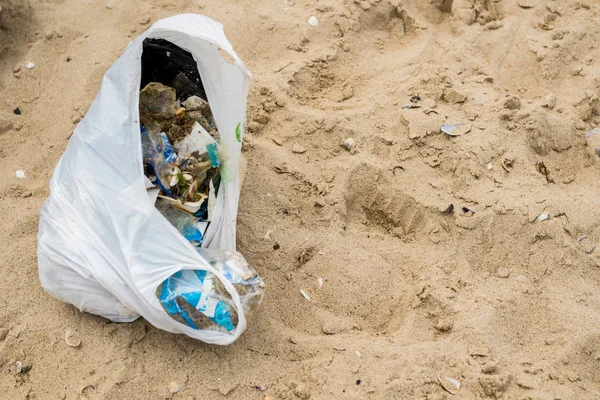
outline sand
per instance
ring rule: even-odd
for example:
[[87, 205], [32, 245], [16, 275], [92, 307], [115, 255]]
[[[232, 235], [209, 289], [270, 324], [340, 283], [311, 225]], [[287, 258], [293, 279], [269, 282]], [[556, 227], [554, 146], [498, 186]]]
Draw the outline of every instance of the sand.
[[[600, 159], [586, 147], [585, 133], [600, 125], [599, 0], [455, 0], [449, 14], [447, 0], [309, 1], [112, 0], [113, 10], [100, 0], [2, 0], [0, 15], [0, 244], [0, 399], [78, 399], [83, 386], [95, 385], [91, 399], [411, 399], [490, 398], [521, 399], [591, 399], [600, 397], [600, 250], [593, 247], [600, 237], [599, 187]], [[102, 76], [131, 40], [158, 19], [183, 12], [203, 13], [223, 23], [227, 36], [254, 75], [248, 103], [248, 131], [243, 150], [249, 162], [238, 217], [239, 248], [268, 284], [265, 301], [240, 340], [228, 347], [213, 346], [155, 329], [143, 320], [121, 325], [81, 312], [43, 292], [37, 275], [36, 240], [39, 210], [48, 194], [48, 181], [70, 135], [98, 91]], [[460, 392], [454, 397], [440, 386], [437, 375], [460, 381]], [[63, 335], [70, 327], [82, 337], [80, 348], [66, 346]], [[440, 124], [460, 124], [461, 136], [452, 137], [440, 132]], [[14, 374], [16, 360], [33, 367], [27, 374]], [[341, 145], [347, 137], [356, 141], [350, 152]], [[541, 174], [535, 164], [541, 159], [550, 175]], [[172, 381], [182, 388], [176, 395], [168, 391]], [[307, 24], [310, 16], [318, 18], [318, 27]]]

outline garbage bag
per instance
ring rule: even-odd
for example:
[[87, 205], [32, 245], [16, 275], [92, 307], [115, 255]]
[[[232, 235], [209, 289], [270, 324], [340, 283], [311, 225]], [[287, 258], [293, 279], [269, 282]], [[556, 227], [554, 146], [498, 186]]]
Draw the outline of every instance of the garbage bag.
[[[146, 38], [164, 39], [191, 53], [196, 61], [220, 136], [221, 181], [213, 217], [202, 241], [202, 248], [235, 251], [236, 241], [236, 218], [240, 188], [240, 159], [241, 143], [245, 129], [246, 101], [251, 75], [226, 38], [221, 24], [204, 16], [184, 14], [160, 20], [129, 44], [123, 54], [105, 74], [99, 91], [88, 112], [76, 128], [50, 180], [50, 194], [41, 210], [38, 243], [39, 277], [45, 290], [59, 299], [72, 304], [83, 311], [99, 315], [118, 322], [132, 321], [141, 316], [160, 329], [189, 336], [206, 342], [224, 345], [234, 342], [246, 328], [244, 309], [234, 285], [180, 234], [153, 204], [146, 192], [138, 107], [140, 89], [142, 45]], [[184, 270], [205, 271], [215, 276], [232, 298], [237, 316], [237, 326], [229, 332], [207, 329], [193, 329], [169, 316], [155, 293], [166, 279]], [[230, 64], [221, 56], [219, 49], [228, 54], [235, 64]]]

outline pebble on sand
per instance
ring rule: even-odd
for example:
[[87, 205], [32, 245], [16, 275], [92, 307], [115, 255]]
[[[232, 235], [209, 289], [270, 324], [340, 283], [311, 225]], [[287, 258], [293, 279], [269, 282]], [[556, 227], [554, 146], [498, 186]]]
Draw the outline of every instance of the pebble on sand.
[[292, 148], [292, 152], [297, 154], [301, 154], [306, 152], [306, 148], [305, 148], [299, 144], [295, 143]]

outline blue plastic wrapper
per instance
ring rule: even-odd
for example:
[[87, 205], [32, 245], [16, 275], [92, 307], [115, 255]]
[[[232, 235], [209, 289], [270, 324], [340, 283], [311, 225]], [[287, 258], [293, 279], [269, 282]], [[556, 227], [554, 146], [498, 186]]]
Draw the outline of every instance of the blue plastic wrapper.
[[[168, 278], [157, 290], [157, 296], [161, 304], [167, 313], [176, 320], [194, 329], [206, 329], [228, 331], [233, 331], [238, 323], [238, 317], [231, 297], [223, 285], [213, 273], [202, 270], [182, 270]], [[246, 315], [257, 305], [261, 302], [264, 288], [264, 283], [253, 268], [249, 266], [245, 259], [237, 252], [196, 249], [200, 254], [236, 288]]]

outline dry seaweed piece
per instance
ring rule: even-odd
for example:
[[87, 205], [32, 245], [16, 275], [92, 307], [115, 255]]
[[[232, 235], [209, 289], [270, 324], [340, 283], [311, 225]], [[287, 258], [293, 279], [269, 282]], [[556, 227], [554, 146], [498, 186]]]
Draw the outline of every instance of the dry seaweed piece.
[[545, 176], [547, 183], [550, 183], [551, 179], [550, 181], [549, 175], [550, 173], [542, 160], [540, 160], [536, 163], [536, 167], [538, 171], [539, 172]]

